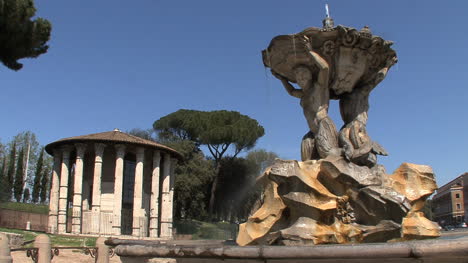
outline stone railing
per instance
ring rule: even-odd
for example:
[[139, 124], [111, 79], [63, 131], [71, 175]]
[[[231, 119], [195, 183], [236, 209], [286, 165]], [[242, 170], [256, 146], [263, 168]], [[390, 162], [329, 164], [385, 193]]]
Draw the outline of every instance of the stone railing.
[[108, 263], [110, 258], [114, 255], [113, 249], [104, 244], [105, 238], [101, 237], [96, 240], [96, 247], [52, 247], [49, 236], [42, 234], [37, 236], [34, 242], [34, 247], [30, 248], [15, 248], [11, 249], [9, 243], [9, 239], [7, 235], [3, 233], [0, 233], [0, 263], [12, 263], [13, 261], [11, 256], [11, 252], [18, 251], [24, 251], [29, 258], [34, 262], [39, 263], [50, 263], [55, 256], [59, 256], [60, 251], [69, 249], [78, 250], [76, 249], [83, 250], [85, 254], [89, 255], [93, 258], [95, 258], [95, 262], [100, 263]]

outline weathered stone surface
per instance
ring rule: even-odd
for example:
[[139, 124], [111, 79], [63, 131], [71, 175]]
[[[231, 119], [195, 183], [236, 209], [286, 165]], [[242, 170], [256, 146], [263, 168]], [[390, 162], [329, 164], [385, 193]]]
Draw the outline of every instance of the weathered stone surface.
[[264, 201], [261, 207], [249, 218], [247, 223], [240, 225], [239, 232], [236, 242], [240, 245], [247, 245], [255, 241], [258, 243], [268, 242], [261, 239], [267, 234], [274, 229], [274, 226], [281, 218], [283, 211], [286, 207], [284, 203], [279, 196], [277, 190], [278, 184], [272, 181], [268, 181], [265, 187], [264, 196]]
[[400, 232], [401, 226], [398, 224], [390, 220], [383, 220], [375, 226], [370, 226], [360, 225], [359, 227], [363, 233], [363, 242], [367, 243], [380, 242], [385, 242], [385, 241], [400, 237]]
[[290, 245], [294, 246], [301, 245], [313, 245], [320, 244], [360, 242], [362, 239], [362, 231], [354, 225], [348, 224], [344, 224], [339, 221], [331, 225], [327, 225], [310, 218], [304, 217], [300, 217], [292, 226], [286, 229], [279, 231], [281, 240], [280, 238], [279, 244]]
[[410, 209], [410, 204], [403, 196], [391, 189], [380, 186], [369, 186], [359, 190], [358, 196], [352, 200], [355, 205], [356, 217], [358, 221], [364, 224], [373, 225], [377, 224], [382, 220], [389, 219], [401, 224], [401, 220]]
[[406, 197], [412, 204], [418, 200], [425, 199], [433, 193], [437, 188], [436, 182], [434, 176], [431, 166], [419, 165], [407, 163], [403, 163], [390, 177], [389, 183], [389, 187], [393, 188], [393, 189]]
[[321, 165], [323, 169], [322, 170], [324, 174], [339, 182], [343, 184], [361, 186], [382, 185], [382, 180], [379, 176], [375, 174], [373, 170], [365, 166], [360, 166], [353, 164], [341, 157], [331, 156], [321, 161]]
[[263, 204], [245, 223], [241, 225], [237, 241], [239, 245], [270, 244], [295, 245], [306, 245], [336, 243], [381, 242], [399, 238], [414, 239], [439, 236], [437, 225], [426, 219], [420, 211], [426, 198], [436, 189], [433, 173], [430, 167], [412, 164], [404, 164], [391, 175], [386, 175], [383, 168], [379, 166], [370, 168], [349, 162], [340, 157], [329, 156], [325, 159], [305, 162], [277, 160], [265, 173], [262, 179], [266, 184]]
[[402, 239], [406, 240], [415, 239], [422, 239], [440, 237], [440, 232], [438, 224], [429, 220], [429, 219], [425, 218], [423, 212], [411, 212], [403, 219], [402, 226]]

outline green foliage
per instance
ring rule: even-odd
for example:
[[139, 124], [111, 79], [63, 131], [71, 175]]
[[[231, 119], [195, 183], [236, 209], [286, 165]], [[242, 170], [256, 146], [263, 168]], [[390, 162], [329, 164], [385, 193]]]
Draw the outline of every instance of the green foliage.
[[7, 191], [7, 187], [6, 189], [8, 178], [7, 179], [6, 165], [6, 160], [7, 160], [6, 156], [3, 156], [2, 161], [0, 168], [0, 201], [6, 201]]
[[48, 191], [49, 189], [49, 179], [51, 175], [51, 167], [46, 165], [42, 173], [41, 179], [40, 190], [40, 203], [46, 203]]
[[5, 145], [3, 145], [0, 141], [0, 157], [1, 159], [5, 158], [6, 154], [6, 150]]
[[[32, 231], [28, 231], [16, 229], [2, 228], [0, 228], [0, 232], [4, 232], [11, 233], [19, 234], [23, 235], [24, 240], [26, 241], [30, 241], [35, 239], [37, 235], [41, 234], [40, 233]], [[26, 247], [30, 247], [32, 246], [28, 246]], [[29, 244], [32, 245], [34, 244]]]
[[33, 185], [33, 178], [35, 174], [35, 167], [37, 162], [38, 156], [39, 158], [41, 148], [35, 134], [30, 131], [24, 131], [17, 134], [10, 143], [10, 145], [15, 143], [18, 148], [23, 148], [25, 152], [25, 158], [28, 165], [26, 173], [24, 185], [25, 183], [28, 187]]
[[[56, 247], [80, 247], [84, 246], [91, 247], [96, 247], [96, 237], [85, 237], [65, 236], [48, 234], [51, 240], [51, 246]], [[0, 232], [6, 232], [11, 233], [22, 234], [26, 241], [34, 240], [39, 234], [44, 234], [41, 232], [29, 231], [14, 229], [0, 228]], [[29, 247], [30, 247], [34, 244], [30, 244]]]
[[144, 129], [134, 128], [132, 129], [126, 132], [126, 133], [139, 137], [143, 139], [154, 141], [155, 141], [155, 138], [153, 136], [154, 131], [151, 129]]
[[256, 172], [255, 167], [247, 160], [243, 158], [224, 158], [221, 162], [219, 173], [219, 183], [216, 195], [215, 211], [218, 219], [222, 219], [226, 221], [235, 222], [244, 221], [246, 220], [251, 208], [257, 197], [255, 185]]
[[154, 122], [153, 127], [159, 134], [160, 138], [170, 139], [174, 137], [184, 140], [191, 140], [200, 145], [207, 145], [212, 155], [216, 162], [220, 160], [231, 145], [233, 145], [234, 157], [243, 150], [251, 149], [255, 144], [258, 138], [264, 135], [264, 131], [263, 127], [259, 125], [257, 121], [247, 116], [235, 111], [227, 111], [223, 110], [215, 111], [199, 111], [182, 109], [178, 111], [165, 116]]
[[5, 188], [6, 190], [4, 194], [4, 200], [10, 200], [11, 198], [12, 191], [14, 179], [15, 171], [16, 151], [16, 142], [13, 142], [12, 146], [10, 148], [10, 152], [9, 156], [8, 163], [7, 177], [5, 181]]
[[243, 222], [247, 219], [254, 205], [258, 199], [261, 193], [261, 186], [256, 184], [256, 178], [263, 173], [265, 169], [273, 163], [278, 156], [274, 153], [260, 149], [248, 153], [247, 158], [234, 158], [230, 157], [222, 159], [220, 163], [219, 178], [219, 185], [216, 194], [215, 210], [217, 218], [232, 222]]
[[208, 112], [182, 109], [161, 118], [153, 123], [153, 127], [159, 134], [160, 138], [165, 138], [169, 140], [176, 138], [193, 141], [198, 145], [206, 145], [215, 161], [215, 166], [216, 174], [211, 185], [209, 207], [208, 211], [212, 216], [214, 211], [216, 190], [218, 185], [218, 172], [220, 168], [220, 162], [223, 157], [229, 148], [233, 145], [233, 157], [236, 157], [241, 151], [251, 149], [255, 144], [258, 138], [264, 135], [264, 129], [257, 121], [245, 115], [240, 114], [239, 112], [222, 110]]
[[[23, 162], [22, 161], [24, 172], [26, 173], [22, 183], [24, 188], [33, 189], [35, 183], [33, 179], [37, 174], [37, 169], [36, 165], [39, 164], [39, 156], [41, 152], [41, 148], [35, 134], [30, 131], [24, 131], [19, 133], [7, 144], [7, 148], [2, 149], [3, 152], [10, 151], [7, 158], [4, 153], [3, 162], [5, 162], [3, 170], [3, 180], [0, 172], [0, 201], [10, 201], [14, 186], [16, 166], [18, 156], [16, 150], [22, 148], [25, 152]], [[46, 174], [51, 171], [52, 163], [52, 157], [42, 154], [42, 169], [45, 175]], [[47, 184], [48, 178], [45, 178], [45, 184]], [[45, 189], [47, 189], [47, 185], [45, 185]], [[24, 167], [25, 163], [27, 167]]]
[[153, 126], [154, 130], [158, 131], [160, 139], [168, 141], [177, 140], [186, 140], [197, 141], [199, 129], [198, 125], [199, 111], [182, 109], [175, 112], [165, 116], [154, 122]]
[[233, 224], [226, 222], [217, 222], [213, 223], [200, 221], [196, 220], [182, 220], [180, 221], [175, 221], [174, 226], [176, 229], [178, 234], [185, 235], [192, 235], [192, 239], [196, 240], [199, 239], [210, 239], [221, 240], [234, 239], [237, 235], [237, 224]]
[[26, 203], [29, 201], [30, 197], [30, 192], [29, 188], [26, 188], [23, 193], [23, 202]]
[[202, 224], [202, 222], [197, 220], [175, 220], [174, 223], [174, 228], [176, 229], [177, 233], [177, 234], [186, 235], [192, 235], [196, 234], [199, 230]]
[[214, 166], [212, 161], [206, 160], [203, 154], [198, 148], [194, 142], [186, 140], [181, 141], [175, 141], [165, 144], [173, 148], [183, 155], [184, 162], [178, 163], [175, 170], [176, 175], [175, 180], [174, 201], [175, 210], [174, 208], [176, 218], [186, 218], [203, 220], [208, 217], [207, 206], [209, 198], [210, 184], [215, 174]]
[[255, 174], [256, 176], [260, 176], [264, 172], [267, 167], [271, 166], [274, 162], [279, 157], [276, 153], [272, 152], [269, 152], [263, 149], [260, 149], [249, 152], [246, 157], [252, 170]]
[[42, 148], [42, 149], [37, 162], [36, 167], [35, 175], [34, 180], [32, 195], [32, 201], [33, 203], [37, 203], [39, 199], [39, 197], [41, 190], [41, 180], [43, 176], [47, 176], [43, 174], [43, 164], [44, 148]]
[[7, 67], [13, 70], [20, 70], [23, 65], [17, 61], [23, 58], [35, 58], [47, 52], [48, 48], [47, 42], [50, 38], [51, 28], [51, 23], [45, 19], [39, 18], [32, 20], [30, 19], [35, 16], [36, 11], [33, 0], [0, 0], [0, 61]]
[[16, 174], [14, 184], [14, 197], [18, 203], [19, 201], [20, 203], [22, 196], [24, 184], [23, 175], [24, 177], [24, 170], [23, 166], [24, 160], [24, 150], [22, 147], [21, 149], [18, 157], [16, 169]]
[[14, 202], [3, 202], [1, 203], [0, 204], [0, 208], [5, 209], [28, 212], [43, 214], [48, 214], [50, 208], [46, 205], [40, 205], [24, 203]]

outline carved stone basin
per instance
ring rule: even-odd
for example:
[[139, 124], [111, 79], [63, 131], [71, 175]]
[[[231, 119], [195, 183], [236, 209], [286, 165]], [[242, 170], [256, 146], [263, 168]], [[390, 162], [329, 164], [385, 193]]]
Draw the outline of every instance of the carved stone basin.
[[321, 55], [330, 64], [330, 81], [331, 98], [336, 99], [342, 94], [351, 92], [355, 86], [367, 82], [373, 78], [381, 68], [385, 67], [387, 61], [396, 57], [395, 51], [389, 47], [394, 43], [386, 40], [372, 34], [367, 26], [359, 31], [353, 28], [342, 26], [338, 26], [330, 29], [311, 27], [299, 33], [290, 35], [281, 35], [273, 38], [267, 49], [262, 51], [263, 61], [264, 65], [271, 68], [274, 71], [285, 77], [291, 82], [296, 83], [295, 75], [293, 69], [300, 65], [307, 65], [316, 75], [318, 71], [313, 64], [304, 46], [304, 36], [309, 37], [313, 51]]

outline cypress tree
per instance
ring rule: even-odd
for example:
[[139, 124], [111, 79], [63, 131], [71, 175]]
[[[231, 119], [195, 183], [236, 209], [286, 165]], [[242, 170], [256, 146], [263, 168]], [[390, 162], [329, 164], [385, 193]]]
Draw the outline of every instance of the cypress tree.
[[47, 197], [48, 187], [49, 181], [50, 171], [47, 166], [45, 168], [42, 173], [41, 178], [42, 178], [40, 186], [40, 202], [42, 203], [46, 203]]
[[5, 170], [6, 168], [6, 156], [4, 156], [2, 160], [2, 164], [0, 167], [0, 201], [5, 201], [6, 199], [6, 190], [5, 185], [7, 182], [7, 178]]
[[4, 177], [4, 173], [5, 165], [6, 158], [5, 155], [2, 159], [1, 165], [0, 168], [0, 181], [1, 183]]
[[33, 203], [37, 203], [39, 199], [39, 197], [41, 190], [41, 181], [43, 174], [43, 163], [44, 147], [41, 151], [41, 152], [37, 161], [35, 174], [33, 187], [32, 194], [32, 201]]
[[15, 170], [16, 150], [16, 142], [13, 142], [13, 144], [10, 150], [9, 158], [8, 163], [8, 168], [6, 176], [7, 177], [5, 181], [5, 199], [10, 201], [11, 197], [13, 184], [14, 180]]
[[16, 173], [13, 190], [14, 190], [14, 197], [18, 203], [19, 202], [20, 202], [22, 197], [24, 181], [23, 179], [24, 173], [23, 163], [24, 159], [24, 150], [25, 149], [21, 148], [18, 158], [17, 162]]
[[27, 188], [24, 190], [23, 197], [23, 203], [27, 203], [30, 198], [30, 192], [29, 188]]

